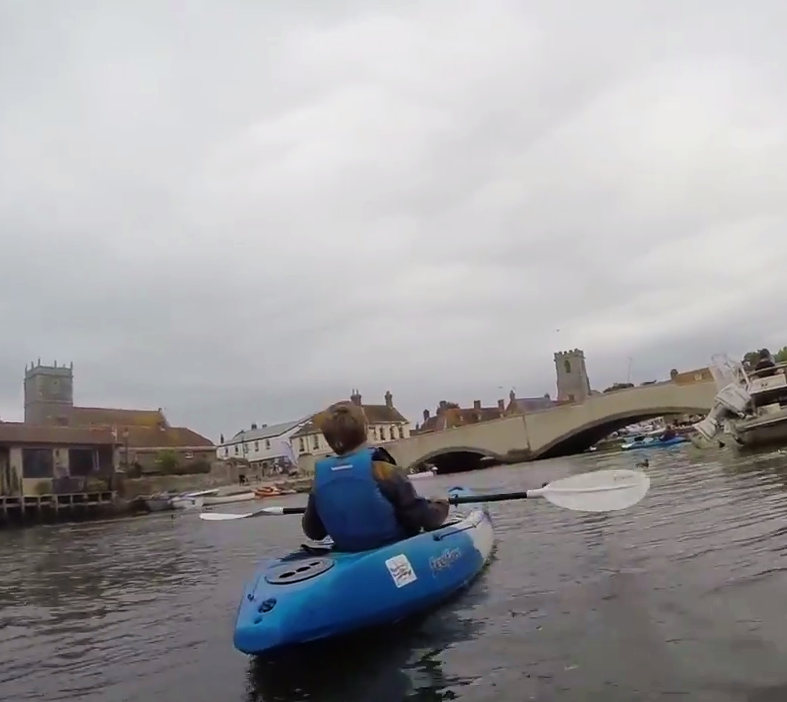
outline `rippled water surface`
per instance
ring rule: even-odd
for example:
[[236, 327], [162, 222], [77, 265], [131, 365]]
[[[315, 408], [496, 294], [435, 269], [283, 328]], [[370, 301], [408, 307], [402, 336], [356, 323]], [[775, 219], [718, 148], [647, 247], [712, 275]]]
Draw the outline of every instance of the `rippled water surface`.
[[[232, 624], [242, 585], [257, 560], [301, 543], [298, 517], [262, 519], [223, 524], [204, 523], [193, 514], [0, 532], [0, 700], [48, 700], [238, 702], [311, 699], [341, 702], [417, 700], [577, 701], [632, 702], [640, 700], [787, 702], [787, 457], [773, 455], [745, 460], [721, 453], [692, 453], [692, 449], [650, 453], [652, 490], [640, 505], [622, 514], [586, 515], [565, 511], [541, 501], [493, 504], [498, 545], [494, 562], [471, 589], [425, 620], [312, 655], [307, 659], [259, 665], [232, 649]], [[418, 487], [430, 495], [460, 480], [478, 488], [520, 489], [592, 468], [632, 467], [631, 454], [583, 457], [439, 478]]]

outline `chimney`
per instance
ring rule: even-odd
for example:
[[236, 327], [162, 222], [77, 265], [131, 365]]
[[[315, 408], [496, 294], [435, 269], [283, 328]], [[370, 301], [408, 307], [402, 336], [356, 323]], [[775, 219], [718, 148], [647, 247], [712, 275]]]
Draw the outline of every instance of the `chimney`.
[[509, 394], [509, 398], [511, 402], [514, 402], [516, 399], [515, 391], [512, 389]]
[[424, 409], [423, 414], [424, 421], [425, 421], [429, 420], [430, 416], [430, 412], [428, 409]]
[[251, 430], [257, 430], [257, 428], [258, 428], [256, 423], [252, 423], [251, 426]]
[[352, 403], [356, 405], [357, 406], [361, 406], [361, 401], [362, 399], [360, 394], [358, 390], [354, 389], [350, 399]]
[[385, 394], [385, 406], [390, 409], [393, 409], [392, 394], [389, 390]]
[[498, 409], [503, 410], [505, 409], [505, 403], [503, 399], [499, 399], [497, 403], [498, 407]]
[[481, 408], [481, 401], [479, 400], [474, 400], [473, 407], [473, 409], [478, 410], [482, 409]]
[[439, 403], [438, 414], [443, 411], [447, 408], [447, 401], [443, 400], [442, 399]]

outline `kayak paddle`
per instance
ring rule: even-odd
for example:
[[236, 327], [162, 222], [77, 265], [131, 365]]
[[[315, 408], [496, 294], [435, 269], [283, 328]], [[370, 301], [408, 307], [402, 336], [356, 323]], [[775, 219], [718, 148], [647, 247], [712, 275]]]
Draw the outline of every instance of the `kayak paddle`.
[[[447, 497], [448, 502], [453, 505], [528, 499], [540, 497], [562, 508], [578, 511], [591, 512], [605, 512], [625, 509], [641, 501], [650, 488], [650, 479], [644, 472], [620, 469], [589, 472], [564, 478], [545, 485], [541, 488], [528, 491], [458, 496]], [[208, 512], [200, 514], [200, 518], [207, 521], [227, 521], [262, 516], [274, 516], [304, 514], [306, 507], [293, 507], [271, 506], [248, 513], [220, 513]]]

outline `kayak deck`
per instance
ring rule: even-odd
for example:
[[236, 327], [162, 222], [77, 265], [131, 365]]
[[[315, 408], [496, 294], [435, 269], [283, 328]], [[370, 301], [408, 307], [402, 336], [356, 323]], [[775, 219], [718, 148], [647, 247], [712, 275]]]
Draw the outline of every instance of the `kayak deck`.
[[[463, 588], [480, 572], [490, 556], [494, 541], [492, 524], [486, 509], [479, 508], [435, 531], [421, 534], [376, 550], [359, 553], [340, 553], [327, 548], [305, 547], [300, 551], [263, 563], [245, 589], [237, 613], [234, 637], [235, 647], [246, 654], [261, 654], [396, 621], [428, 609]], [[455, 489], [452, 494], [469, 494], [465, 490]]]

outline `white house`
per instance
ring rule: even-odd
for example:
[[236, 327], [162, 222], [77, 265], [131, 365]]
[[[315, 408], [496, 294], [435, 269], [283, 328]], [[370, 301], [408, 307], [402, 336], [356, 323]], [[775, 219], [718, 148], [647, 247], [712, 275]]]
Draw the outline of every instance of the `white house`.
[[[375, 445], [410, 437], [410, 423], [393, 405], [392, 393], [386, 392], [385, 396], [385, 404], [379, 405], [362, 404], [359, 392], [355, 389], [349, 401], [363, 408], [369, 424], [368, 439], [370, 444]], [[309, 454], [315, 456], [327, 455], [332, 452], [321, 433], [312, 421], [313, 416], [291, 435], [290, 441], [296, 455]]]
[[266, 469], [277, 463], [294, 462], [292, 438], [297, 431], [308, 422], [307, 418], [298, 420], [271, 425], [264, 424], [259, 427], [254, 423], [249, 430], [242, 430], [230, 439], [220, 444], [217, 448], [217, 455], [218, 459], [239, 458], [247, 459], [253, 467]]

